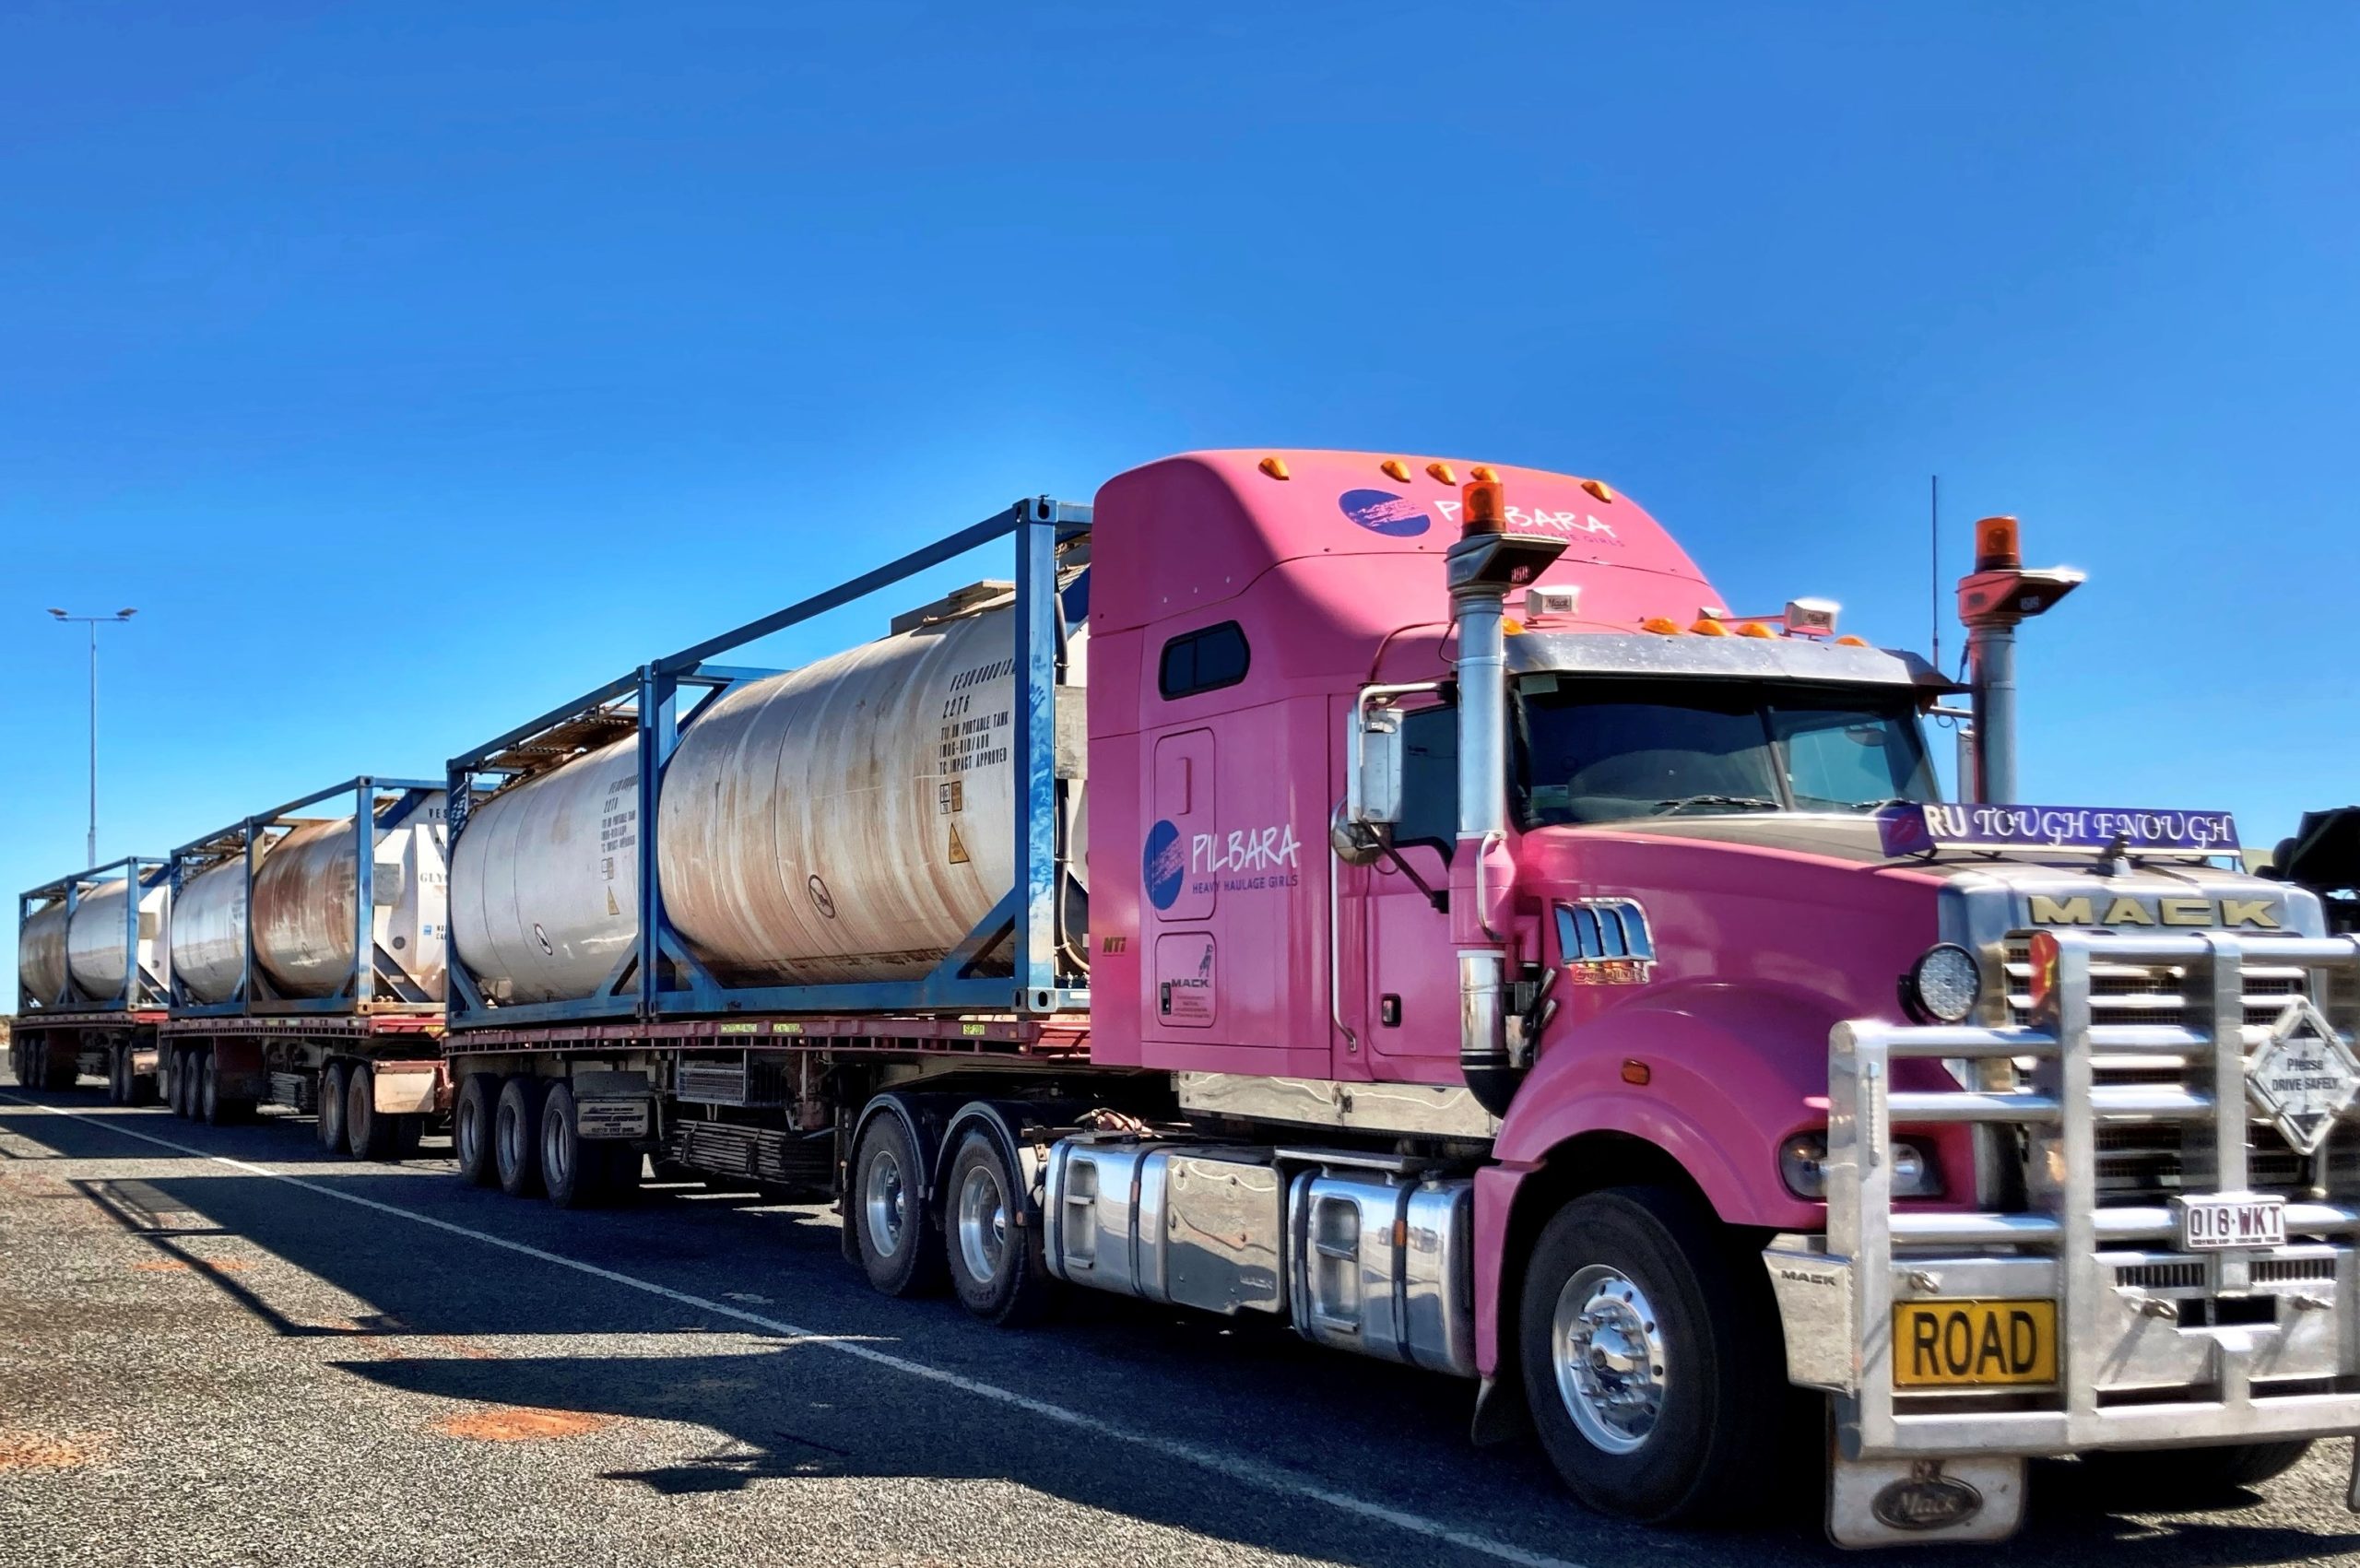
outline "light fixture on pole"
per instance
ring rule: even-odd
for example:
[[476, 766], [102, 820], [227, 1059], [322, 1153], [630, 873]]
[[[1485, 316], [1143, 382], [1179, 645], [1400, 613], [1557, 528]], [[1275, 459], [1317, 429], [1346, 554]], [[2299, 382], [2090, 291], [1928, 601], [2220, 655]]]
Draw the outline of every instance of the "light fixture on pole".
[[98, 861], [97, 834], [97, 747], [98, 627], [128, 621], [136, 612], [135, 608], [123, 608], [109, 616], [74, 616], [60, 608], [52, 607], [47, 611], [60, 622], [87, 624], [89, 628], [89, 808], [87, 864], [94, 867]]

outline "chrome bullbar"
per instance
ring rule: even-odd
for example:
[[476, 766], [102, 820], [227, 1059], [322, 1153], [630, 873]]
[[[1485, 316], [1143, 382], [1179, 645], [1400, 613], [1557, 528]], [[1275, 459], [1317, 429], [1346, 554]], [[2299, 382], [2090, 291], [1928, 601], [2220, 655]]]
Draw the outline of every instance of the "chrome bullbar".
[[[1778, 1237], [1764, 1256], [1780, 1304], [1791, 1380], [1835, 1394], [1839, 1449], [1847, 1460], [2035, 1455], [2316, 1437], [2360, 1432], [2360, 1194], [2330, 1188], [2323, 1147], [2303, 1191], [2255, 1197], [2263, 1212], [2283, 1201], [2283, 1239], [2260, 1223], [2254, 1244], [2198, 1247], [2170, 1203], [2101, 1207], [2094, 1175], [2101, 1141], [2131, 1126], [2177, 1125], [2191, 1157], [2184, 1198], [2248, 1195], [2252, 1139], [2271, 1137], [2248, 1084], [2249, 1057], [2271, 1041], [2272, 1026], [2248, 1022], [2247, 965], [2307, 972], [2303, 1006], [2348, 1045], [2360, 1010], [2360, 938], [2251, 937], [2207, 932], [2135, 937], [2059, 932], [2045, 1003], [2026, 1028], [1838, 1025], [1831, 1040], [1826, 1235]], [[2004, 1172], [2005, 1204], [1982, 1212], [1894, 1211], [1889, 1143], [1896, 1128], [1974, 1125], [1987, 1171]], [[2185, 1002], [2166, 1022], [2093, 1022], [2091, 978], [2135, 965], [2171, 973]], [[1955, 1315], [1998, 1356], [1986, 1370], [1969, 1345], [1925, 1375], [1928, 1314]], [[1947, 1062], [1976, 1090], [1894, 1088], [1895, 1063]], [[2054, 1303], [2049, 1345], [2037, 1344], [2042, 1303]], [[2329, 1144], [2360, 1133], [2343, 1109]]]

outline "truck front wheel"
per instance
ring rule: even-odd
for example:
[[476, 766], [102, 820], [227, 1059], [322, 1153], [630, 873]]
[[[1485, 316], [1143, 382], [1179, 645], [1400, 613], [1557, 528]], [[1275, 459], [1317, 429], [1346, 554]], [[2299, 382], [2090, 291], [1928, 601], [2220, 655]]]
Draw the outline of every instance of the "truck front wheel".
[[1775, 1444], [1779, 1420], [1789, 1400], [1772, 1302], [1735, 1267], [1736, 1253], [1695, 1200], [1660, 1187], [1623, 1187], [1591, 1193], [1568, 1203], [1543, 1229], [1528, 1263], [1521, 1300], [1519, 1343], [1527, 1396], [1542, 1444], [1572, 1491], [1599, 1512], [1652, 1523], [1685, 1523], [1744, 1514], [1760, 1502], [1782, 1468]]
[[2083, 1455], [2077, 1468], [2096, 1489], [2103, 1503], [2112, 1506], [2156, 1509], [2225, 1502], [2238, 1491], [2274, 1479], [2300, 1464], [2313, 1444], [2307, 1439], [2188, 1449], [2102, 1451]]

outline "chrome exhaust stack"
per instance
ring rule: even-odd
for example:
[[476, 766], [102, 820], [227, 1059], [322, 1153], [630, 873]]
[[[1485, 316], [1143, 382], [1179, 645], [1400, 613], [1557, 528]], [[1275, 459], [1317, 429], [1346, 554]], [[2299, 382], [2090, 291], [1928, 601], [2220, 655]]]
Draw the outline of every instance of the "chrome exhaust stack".
[[1511, 867], [1487, 873], [1486, 858], [1504, 852], [1507, 825], [1507, 688], [1503, 622], [1507, 594], [1533, 583], [1564, 551], [1564, 539], [1507, 532], [1502, 485], [1491, 469], [1478, 467], [1462, 489], [1461, 537], [1446, 555], [1446, 580], [1457, 629], [1458, 819], [1451, 921], [1457, 955], [1462, 1070], [1475, 1100], [1493, 1115], [1504, 1115], [1520, 1076], [1508, 1049], [1505, 940], [1493, 922], [1493, 903], [1504, 904]]

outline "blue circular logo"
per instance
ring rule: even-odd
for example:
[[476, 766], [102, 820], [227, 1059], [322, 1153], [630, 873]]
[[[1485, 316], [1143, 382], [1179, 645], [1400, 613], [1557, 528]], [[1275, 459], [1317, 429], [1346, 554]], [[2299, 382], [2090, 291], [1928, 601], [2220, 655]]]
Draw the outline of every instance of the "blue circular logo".
[[1142, 860], [1142, 875], [1150, 902], [1159, 910], [1168, 910], [1176, 901], [1185, 878], [1186, 859], [1177, 828], [1166, 819], [1156, 821], [1147, 837]]
[[1431, 516], [1423, 504], [1410, 498], [1381, 489], [1364, 489], [1346, 491], [1339, 499], [1339, 506], [1346, 517], [1362, 528], [1390, 536], [1408, 537], [1424, 534], [1431, 525]]

